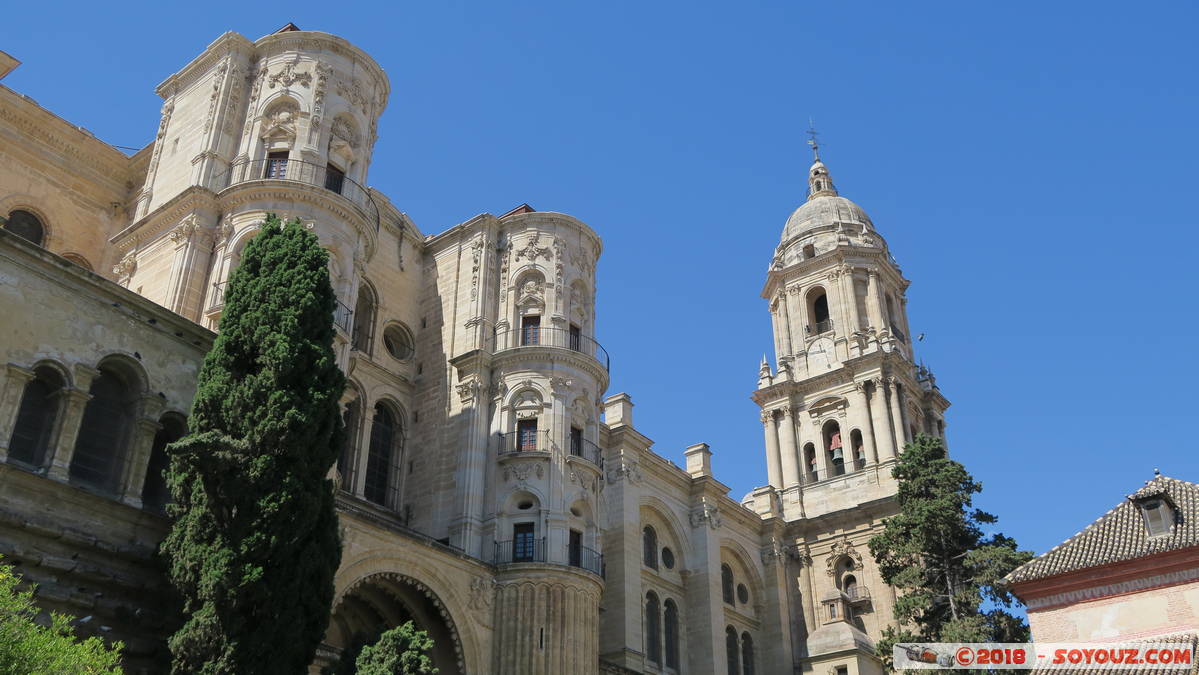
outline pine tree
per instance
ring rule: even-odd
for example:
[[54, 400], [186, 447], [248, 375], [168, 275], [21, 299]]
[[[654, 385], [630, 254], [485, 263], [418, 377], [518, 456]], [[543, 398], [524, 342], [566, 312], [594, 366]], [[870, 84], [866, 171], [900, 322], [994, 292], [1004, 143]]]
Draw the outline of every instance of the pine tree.
[[439, 672], [428, 655], [434, 644], [426, 632], [415, 627], [414, 623], [410, 620], [399, 626], [383, 633], [375, 644], [364, 647], [355, 662], [354, 672], [358, 675], [434, 675]]
[[1030, 637], [1025, 621], [1007, 611], [1019, 601], [999, 583], [1003, 576], [1033, 557], [1030, 552], [1017, 550], [1015, 540], [998, 533], [986, 538], [981, 526], [996, 523], [997, 517], [972, 507], [972, 498], [983, 489], [958, 462], [949, 459], [940, 439], [921, 434], [906, 447], [892, 474], [898, 481], [898, 514], [884, 521], [884, 531], [869, 541], [869, 547], [878, 565], [884, 581], [899, 592], [894, 614], [900, 628], [889, 627], [878, 645], [878, 655], [890, 666], [893, 645], [898, 642], [1026, 642]]
[[335, 298], [327, 272], [327, 254], [298, 219], [284, 224], [272, 213], [246, 248], [240, 265], [230, 277], [218, 336], [201, 369], [190, 420], [191, 434], [169, 447], [172, 528], [162, 547], [171, 580], [182, 596], [185, 623], [170, 639], [174, 673], [290, 675], [305, 672], [327, 627], [341, 553], [332, 482], [326, 478], [337, 457], [343, 431], [337, 404], [345, 386], [332, 349]]

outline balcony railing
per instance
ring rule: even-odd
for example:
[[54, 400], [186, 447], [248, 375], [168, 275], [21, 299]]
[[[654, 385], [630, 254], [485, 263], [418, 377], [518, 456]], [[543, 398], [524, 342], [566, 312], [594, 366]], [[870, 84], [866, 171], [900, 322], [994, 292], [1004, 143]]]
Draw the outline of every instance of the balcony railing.
[[538, 430], [536, 431], [520, 431], [497, 434], [498, 446], [497, 452], [501, 455], [523, 452], [549, 452], [552, 447], [549, 430]]
[[871, 596], [867, 587], [855, 585], [845, 590], [845, 594], [851, 603], [859, 603], [869, 601]]
[[807, 334], [818, 334], [831, 331], [833, 326], [832, 318], [821, 321], [819, 321], [807, 326]]
[[227, 172], [217, 178], [216, 189], [221, 190], [232, 185], [259, 180], [276, 180], [291, 181], [319, 187], [338, 194], [351, 202], [361, 210], [377, 231], [380, 225], [379, 211], [367, 188], [335, 169], [325, 166], [293, 159], [261, 159], [232, 164]]
[[568, 552], [567, 561], [569, 566], [580, 568], [594, 573], [602, 577], [605, 576], [603, 557], [601, 553], [587, 547], [568, 547]]
[[610, 359], [605, 349], [593, 338], [568, 329], [545, 327], [528, 327], [515, 330], [497, 331], [492, 338], [490, 345], [492, 351], [497, 352], [520, 347], [554, 347], [582, 353], [599, 361], [606, 371], [610, 367]]
[[526, 562], [546, 562], [546, 541], [544, 537], [539, 539], [529, 538], [519, 538], [511, 540], [495, 542], [494, 556], [493, 561], [495, 565]]
[[580, 457], [594, 464], [602, 470], [603, 466], [603, 453], [601, 448], [594, 443], [586, 439], [571, 439], [569, 445], [570, 455]]
[[223, 308], [225, 291], [228, 281], [227, 280], [212, 283], [213, 289], [208, 307], [208, 311], [214, 311]]

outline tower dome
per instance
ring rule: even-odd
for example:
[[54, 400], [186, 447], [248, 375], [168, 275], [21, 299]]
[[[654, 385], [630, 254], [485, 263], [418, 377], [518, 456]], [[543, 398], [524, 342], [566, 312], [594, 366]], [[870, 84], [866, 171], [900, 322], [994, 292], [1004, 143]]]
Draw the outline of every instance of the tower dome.
[[878, 236], [869, 217], [862, 208], [852, 201], [839, 195], [826, 166], [817, 155], [808, 172], [809, 190], [807, 200], [794, 211], [787, 220], [781, 237], [774, 264], [789, 264], [812, 256], [813, 251], [819, 252], [839, 243], [867, 246], [881, 245], [881, 240]]

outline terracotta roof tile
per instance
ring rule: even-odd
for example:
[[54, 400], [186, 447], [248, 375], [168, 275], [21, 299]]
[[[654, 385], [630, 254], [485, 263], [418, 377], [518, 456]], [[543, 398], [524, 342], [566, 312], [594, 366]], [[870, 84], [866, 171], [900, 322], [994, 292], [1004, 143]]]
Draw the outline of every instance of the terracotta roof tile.
[[[1052, 549], [1013, 571], [1005, 578], [1008, 583], [1023, 582], [1165, 552], [1199, 546], [1199, 485], [1158, 475], [1086, 528]], [[1149, 536], [1141, 510], [1135, 501], [1156, 496], [1165, 497], [1175, 509], [1175, 524], [1170, 533], [1154, 537]]]

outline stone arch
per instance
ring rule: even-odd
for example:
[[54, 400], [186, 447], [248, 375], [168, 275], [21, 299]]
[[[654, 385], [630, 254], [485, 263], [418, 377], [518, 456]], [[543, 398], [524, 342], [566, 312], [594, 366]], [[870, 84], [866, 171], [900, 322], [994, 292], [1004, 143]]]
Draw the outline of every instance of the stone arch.
[[726, 538], [721, 541], [720, 550], [722, 563], [730, 565], [733, 569], [736, 583], [746, 582], [751, 595], [749, 606], [755, 614], [759, 614], [758, 608], [763, 605], [765, 598], [765, 588], [757, 567], [754, 563], [755, 558], [750, 554], [740, 542]]
[[109, 352], [96, 361], [96, 369], [110, 367], [115, 369], [124, 377], [129, 378], [129, 384], [134, 386], [137, 394], [143, 395], [150, 391], [149, 377], [146, 371], [138, 359], [124, 352]]
[[468, 665], [460, 629], [445, 601], [445, 595], [417, 577], [399, 571], [379, 571], [361, 576], [349, 584], [336, 595], [324, 643], [340, 654], [350, 651], [351, 655], [365, 645], [373, 643], [382, 632], [411, 620], [421, 629], [427, 631], [435, 642], [431, 655], [440, 674], [453, 675], [474, 671]]
[[40, 368], [48, 368], [54, 370], [62, 379], [64, 383], [64, 388], [69, 389], [74, 387], [74, 379], [70, 368], [60, 361], [56, 359], [47, 357], [40, 359], [29, 366], [29, 370], [35, 371]]
[[52, 244], [58, 244], [55, 230], [58, 223], [57, 213], [51, 213], [57, 211], [52, 205], [48, 206], [43, 205], [44, 200], [38, 199], [29, 195], [17, 193], [0, 199], [0, 218], [7, 219], [13, 211], [26, 211], [37, 219], [42, 229], [42, 239], [39, 246], [46, 249], [50, 249]]
[[[638, 529], [639, 534], [644, 525], [648, 524], [654, 526], [657, 533], [659, 550], [664, 544], [664, 540], [669, 540], [676, 558], [675, 571], [680, 572], [687, 569], [692, 552], [688, 538], [684, 535], [689, 531], [671, 508], [657, 497], [650, 495], [642, 497], [639, 504], [641, 519]], [[648, 513], [657, 522], [645, 520]]]
[[61, 257], [82, 268], [90, 272], [94, 272], [94, 266], [83, 255], [72, 252], [63, 252]]

